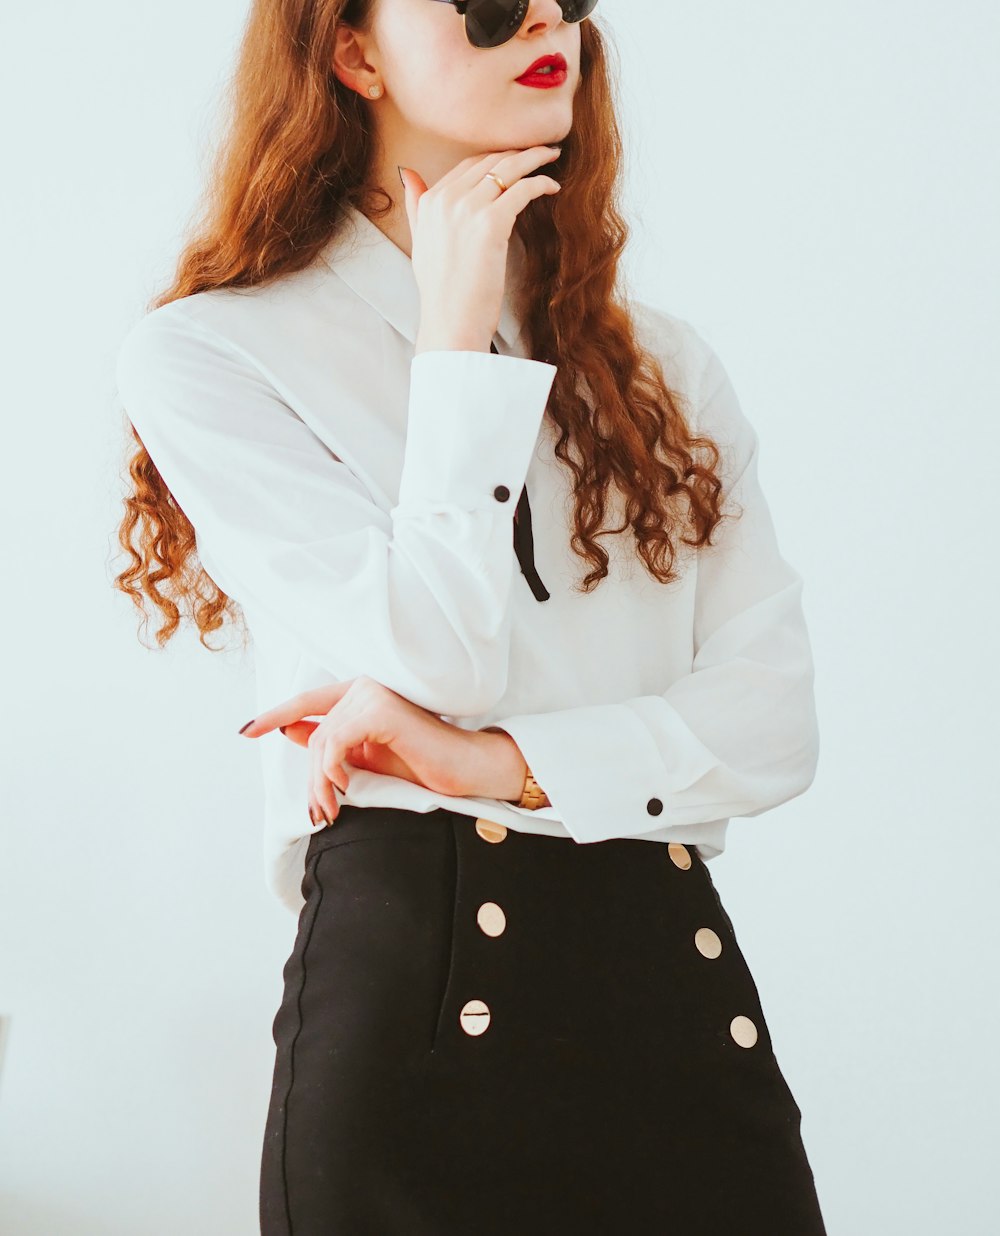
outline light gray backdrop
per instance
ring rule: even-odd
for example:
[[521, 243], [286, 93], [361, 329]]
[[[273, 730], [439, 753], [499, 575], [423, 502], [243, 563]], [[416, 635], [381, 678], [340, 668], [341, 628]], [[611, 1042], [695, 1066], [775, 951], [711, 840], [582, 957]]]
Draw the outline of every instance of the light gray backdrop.
[[[727, 852], [711, 867], [757, 981], [780, 1062], [803, 1110], [803, 1131], [832, 1236], [986, 1236], [999, 1230], [996, 1144], [998, 995], [996, 634], [1000, 164], [996, 161], [1000, 22], [994, 0], [739, 4], [602, 0], [600, 14], [620, 48], [634, 241], [628, 264], [634, 293], [692, 321], [718, 350], [762, 439], [761, 472], [786, 554], [802, 571], [816, 658], [822, 749], [818, 777], [807, 795], [757, 819], [733, 821]], [[230, 68], [245, 4], [59, 3], [2, 16], [3, 412], [0, 491], [4, 533], [0, 1013], [7, 1029], [0, 1073], [0, 1231], [12, 1236], [245, 1236], [257, 1231], [257, 1166], [273, 1061], [270, 1032], [295, 921], [263, 888], [258, 751], [236, 731], [254, 712], [251, 656], [210, 656], [189, 633], [161, 653], [142, 648], [128, 601], [112, 590], [122, 437], [112, 369], [120, 338], [168, 276], [200, 181], [219, 88]]]

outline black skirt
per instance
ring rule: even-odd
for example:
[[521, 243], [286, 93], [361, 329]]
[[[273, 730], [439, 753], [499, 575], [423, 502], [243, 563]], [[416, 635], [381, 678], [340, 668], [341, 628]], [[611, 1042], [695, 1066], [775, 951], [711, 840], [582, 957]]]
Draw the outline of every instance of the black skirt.
[[610, 1233], [674, 1233], [685, 1236], [826, 1236], [814, 1182], [800, 1134], [800, 1110], [776, 1062], [757, 989], [706, 865], [692, 846], [620, 838], [584, 845], [562, 838], [522, 833], [459, 813], [342, 806], [334, 824], [310, 838], [302, 889], [305, 899], [272, 1033], [277, 1051], [259, 1175], [262, 1236], [606, 1236]]

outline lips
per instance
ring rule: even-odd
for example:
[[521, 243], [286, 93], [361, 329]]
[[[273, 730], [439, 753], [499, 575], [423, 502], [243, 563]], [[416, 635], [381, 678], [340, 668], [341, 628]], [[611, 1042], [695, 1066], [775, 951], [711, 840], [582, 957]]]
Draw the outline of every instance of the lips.
[[565, 57], [560, 54], [548, 54], [538, 59], [525, 70], [516, 80], [520, 81], [524, 78], [535, 75], [541, 69], [551, 66], [553, 73], [566, 72], [567, 64]]

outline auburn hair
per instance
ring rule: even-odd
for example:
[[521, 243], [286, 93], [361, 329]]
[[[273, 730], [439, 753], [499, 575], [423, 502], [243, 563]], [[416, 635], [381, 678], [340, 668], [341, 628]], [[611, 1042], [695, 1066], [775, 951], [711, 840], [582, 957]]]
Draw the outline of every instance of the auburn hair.
[[[550, 170], [563, 188], [529, 202], [515, 221], [527, 253], [521, 304], [516, 306], [530, 356], [558, 366], [546, 410], [559, 431], [554, 454], [572, 471], [575, 502], [570, 546], [591, 566], [579, 585], [587, 593], [608, 575], [609, 556], [597, 537], [631, 528], [637, 554], [652, 577], [665, 584], [676, 578], [677, 537], [693, 548], [708, 543], [722, 517], [718, 446], [708, 437], [691, 435], [684, 395], [669, 388], [659, 360], [640, 344], [635, 323], [617, 291], [619, 258], [630, 235], [618, 207], [623, 159], [606, 38], [593, 18], [581, 23], [581, 81], [575, 95], [573, 126]], [[209, 289], [257, 286], [308, 266], [331, 239], [346, 204], [375, 219], [392, 208], [390, 197], [367, 184], [374, 153], [369, 101], [339, 81], [332, 69], [338, 23], [370, 31], [376, 0], [253, 0], [226, 95], [223, 138], [195, 221], [178, 259], [172, 284], [149, 303], [148, 310]], [[201, 643], [229, 617], [242, 625], [242, 612], [201, 567], [193, 527], [177, 504], [131, 423], [127, 422], [128, 480], [118, 539], [130, 562], [113, 580], [145, 617], [148, 599], [164, 618], [155, 638], [161, 648], [179, 628], [182, 612], [194, 622]], [[605, 529], [609, 503], [619, 509], [621, 524]]]

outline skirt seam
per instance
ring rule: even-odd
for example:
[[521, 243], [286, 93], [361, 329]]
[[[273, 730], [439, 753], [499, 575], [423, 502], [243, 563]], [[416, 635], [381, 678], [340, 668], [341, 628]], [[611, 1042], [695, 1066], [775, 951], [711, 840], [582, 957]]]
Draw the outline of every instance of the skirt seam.
[[293, 1236], [289, 1196], [286, 1159], [289, 1104], [295, 1080], [295, 1047], [302, 1029], [304, 1021], [302, 1006], [302, 996], [308, 976], [307, 955], [324, 892], [323, 885], [319, 877], [319, 864], [320, 852], [315, 855], [313, 877], [318, 892], [302, 949], [301, 960], [301, 977], [296, 998], [296, 1009], [298, 1016], [298, 1025], [289, 1048], [289, 1078], [282, 1106], [283, 1110], [281, 1145], [281, 1177], [284, 1194], [285, 1210], [289, 1236]]
[[451, 836], [452, 846], [451, 889], [452, 893], [452, 912], [449, 938], [447, 944], [447, 966], [430, 1050], [430, 1054], [434, 1053], [439, 1044], [445, 1012], [451, 995], [455, 967], [458, 924], [459, 898], [458, 894], [459, 866], [458, 842], [456, 830], [459, 824], [452, 818]]

